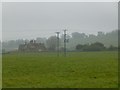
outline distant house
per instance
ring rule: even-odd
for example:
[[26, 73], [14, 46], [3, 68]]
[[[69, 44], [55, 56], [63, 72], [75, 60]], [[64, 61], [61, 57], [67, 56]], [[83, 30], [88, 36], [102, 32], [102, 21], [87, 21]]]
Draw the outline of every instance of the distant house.
[[36, 52], [45, 51], [46, 49], [44, 43], [36, 43], [36, 41], [35, 40], [31, 40], [29, 43], [25, 42], [25, 44], [23, 44], [19, 45], [19, 49], [17, 50], [21, 51], [25, 52], [23, 51], [32, 52]]

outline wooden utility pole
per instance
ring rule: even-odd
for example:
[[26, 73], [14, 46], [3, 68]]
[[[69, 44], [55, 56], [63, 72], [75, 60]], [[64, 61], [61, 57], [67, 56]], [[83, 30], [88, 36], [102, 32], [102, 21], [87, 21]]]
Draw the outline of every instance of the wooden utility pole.
[[59, 58], [59, 36], [60, 32], [56, 32], [57, 36], [57, 55]]
[[64, 33], [64, 55], [66, 58], [66, 43], [67, 41], [66, 36], [67, 36], [66, 32], [67, 30], [65, 28]]

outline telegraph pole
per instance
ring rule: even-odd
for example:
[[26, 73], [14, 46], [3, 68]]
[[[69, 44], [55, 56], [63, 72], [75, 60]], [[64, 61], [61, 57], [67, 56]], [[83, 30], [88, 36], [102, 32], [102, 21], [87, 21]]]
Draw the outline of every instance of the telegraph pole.
[[60, 32], [56, 32], [57, 36], [57, 55], [59, 58], [59, 36]]
[[67, 43], [66, 39], [67, 41], [66, 36], [67, 35], [66, 32], [67, 30], [65, 28], [64, 33], [64, 55], [66, 58], [66, 41]]

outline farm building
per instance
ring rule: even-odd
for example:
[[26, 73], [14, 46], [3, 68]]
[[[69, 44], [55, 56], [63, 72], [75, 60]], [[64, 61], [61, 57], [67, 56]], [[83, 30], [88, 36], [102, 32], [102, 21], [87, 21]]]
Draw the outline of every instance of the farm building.
[[25, 52], [23, 51], [32, 52], [36, 52], [45, 51], [46, 49], [44, 43], [36, 43], [36, 41], [35, 40], [31, 40], [29, 43], [25, 42], [25, 44], [23, 44], [19, 45], [19, 49], [17, 50], [21, 51]]

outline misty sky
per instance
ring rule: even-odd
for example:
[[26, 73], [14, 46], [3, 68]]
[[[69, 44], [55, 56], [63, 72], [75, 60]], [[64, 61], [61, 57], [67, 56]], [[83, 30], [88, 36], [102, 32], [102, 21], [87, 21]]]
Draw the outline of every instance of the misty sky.
[[2, 4], [2, 24], [3, 40], [19, 39], [23, 38], [24, 39], [32, 39], [38, 37], [48, 37], [56, 34], [53, 32], [60, 31], [62, 35], [62, 29], [68, 29], [68, 32], [69, 34], [73, 32], [81, 32], [89, 34], [97, 34], [98, 31], [109, 32], [118, 28], [118, 9], [117, 2], [95, 2], [75, 2], [77, 3], [69, 2], [57, 2], [59, 3], [51, 2], [27, 2], [9, 3], [7, 2]]

